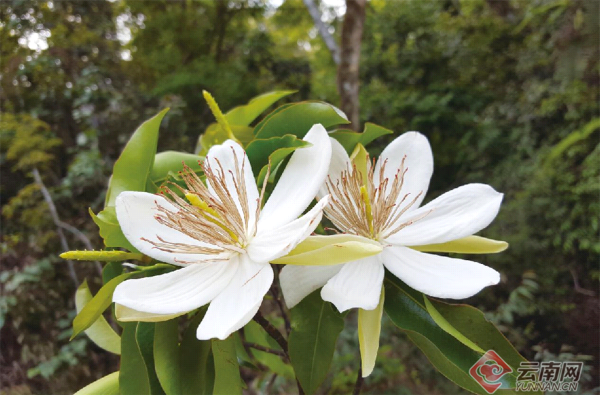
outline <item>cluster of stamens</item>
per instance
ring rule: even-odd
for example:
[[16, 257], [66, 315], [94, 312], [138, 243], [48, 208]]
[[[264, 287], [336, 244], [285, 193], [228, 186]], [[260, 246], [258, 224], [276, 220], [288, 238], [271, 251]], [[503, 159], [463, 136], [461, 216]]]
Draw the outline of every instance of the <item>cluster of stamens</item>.
[[422, 194], [422, 190], [410, 200], [410, 192], [400, 198], [405, 176], [408, 170], [405, 166], [405, 156], [398, 171], [391, 180], [385, 177], [385, 168], [388, 161], [383, 161], [379, 166], [378, 176], [375, 175], [376, 166], [367, 157], [367, 166], [365, 175], [358, 171], [355, 165], [350, 166], [342, 172], [340, 178], [335, 182], [329, 177], [326, 184], [330, 196], [330, 203], [324, 210], [326, 215], [337, 228], [345, 232], [377, 240], [385, 239], [426, 216], [429, 212], [409, 221], [401, 222], [400, 218], [413, 206]]
[[[214, 169], [206, 159], [201, 167], [212, 190], [208, 188], [199, 176], [188, 166], [184, 164], [180, 174], [186, 185], [185, 189], [172, 182], [170, 184], [182, 194], [183, 198], [171, 188], [165, 186], [161, 187], [160, 194], [169, 196], [177, 208], [176, 212], [157, 205], [158, 214], [154, 216], [158, 222], [210, 246], [189, 245], [171, 240], [166, 240], [157, 235], [158, 242], [144, 239], [158, 249], [174, 253], [197, 254], [219, 254], [227, 251], [234, 252], [243, 252], [248, 243], [248, 238], [256, 233], [256, 223], [259, 216], [266, 183], [264, 183], [256, 207], [254, 221], [250, 222], [250, 210], [244, 175], [244, 162], [240, 165], [237, 157], [233, 151], [234, 170], [225, 171], [218, 159], [214, 158], [216, 165]], [[232, 194], [232, 188], [237, 194]]]

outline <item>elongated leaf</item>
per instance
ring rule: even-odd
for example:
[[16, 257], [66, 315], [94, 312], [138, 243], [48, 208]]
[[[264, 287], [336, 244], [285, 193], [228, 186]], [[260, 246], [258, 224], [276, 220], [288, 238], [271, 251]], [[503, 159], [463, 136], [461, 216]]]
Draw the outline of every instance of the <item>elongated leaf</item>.
[[103, 240], [106, 247], [121, 247], [133, 252], [138, 252], [125, 237], [121, 229], [116, 216], [116, 212], [114, 207], [108, 207], [97, 214], [96, 216], [90, 208], [89, 212], [93, 220], [99, 228], [99, 232]]
[[151, 394], [150, 384], [146, 367], [144, 360], [137, 343], [136, 336], [137, 323], [124, 323], [123, 329], [121, 349], [122, 349], [120, 365], [119, 385], [121, 395], [128, 395]]
[[[427, 311], [423, 294], [412, 289], [391, 274], [386, 273], [386, 278], [384, 282], [386, 295], [384, 307], [386, 312], [394, 324], [400, 328], [426, 355], [434, 366], [444, 375], [458, 385], [476, 394], [487, 395], [486, 391], [469, 375], [469, 369], [481, 358], [484, 353], [473, 349], [463, 343], [440, 327]], [[514, 390], [518, 365], [514, 361], [525, 361], [514, 349], [510, 350], [506, 346], [507, 341], [499, 342], [497, 336], [491, 341], [479, 344], [470, 336], [477, 333], [478, 328], [490, 328], [482, 325], [480, 321], [472, 320], [464, 325], [472, 325], [469, 333], [462, 332], [467, 338], [482, 349], [494, 349], [512, 367], [512, 373], [505, 374], [500, 380], [502, 387], [495, 393], [504, 395], [517, 394]], [[444, 315], [445, 319], [454, 327], [462, 327]]]
[[105, 203], [106, 206], [114, 206], [116, 198], [121, 192], [128, 191], [144, 191], [146, 186], [146, 182], [151, 171], [157, 149], [158, 135], [160, 124], [164, 116], [169, 108], [163, 110], [155, 116], [142, 124], [138, 128], [133, 134], [124, 149], [119, 158], [115, 163], [112, 176], [110, 180]]
[[119, 386], [119, 372], [114, 372], [88, 385], [75, 393], [75, 395], [120, 395]]
[[150, 395], [163, 395], [165, 394], [158, 379], [155, 368], [155, 362], [153, 349], [154, 339], [155, 324], [146, 322], [137, 323], [135, 339], [144, 363], [147, 373], [150, 391]]
[[302, 147], [310, 146], [310, 143], [304, 141], [293, 135], [288, 135], [273, 137], [266, 139], [255, 139], [246, 147], [246, 151], [253, 170], [255, 174], [259, 174], [264, 167], [270, 162], [273, 169], [282, 161], [296, 149]]
[[440, 244], [434, 244], [419, 246], [411, 246], [413, 249], [424, 252], [442, 252], [451, 253], [474, 254], [485, 254], [502, 252], [508, 248], [508, 243], [502, 241], [490, 239], [478, 236], [467, 236], [467, 237]]
[[188, 327], [184, 333], [180, 347], [180, 359], [181, 395], [208, 395], [213, 393], [213, 389], [215, 377], [215, 373], [211, 348], [211, 341], [201, 341], [196, 338], [197, 327], [204, 316], [207, 308], [202, 308], [190, 322]]
[[119, 262], [109, 262], [103, 267], [102, 272], [102, 280], [103, 284], [107, 284], [109, 281], [123, 273], [123, 267], [121, 263]]
[[284, 97], [297, 92], [294, 90], [287, 90], [285, 91], [274, 91], [263, 94], [254, 98], [245, 105], [236, 107], [230, 110], [225, 116], [230, 125], [239, 125], [248, 126], [274, 103]]
[[358, 309], [358, 332], [362, 371], [362, 377], [366, 377], [371, 374], [375, 366], [379, 345], [381, 326], [381, 322], [385, 297], [384, 289], [382, 288], [379, 303], [375, 309], [369, 310]]
[[172, 320], [156, 323], [154, 333], [154, 341], [153, 345], [156, 373], [160, 383], [166, 395], [178, 395], [182, 393], [181, 385], [182, 383], [180, 361], [178, 318]]
[[[105, 350], [115, 354], [120, 354], [121, 350], [121, 338], [108, 323], [104, 317], [101, 314], [96, 321], [85, 331], [86, 335], [97, 345]], [[76, 293], [75, 301], [77, 313], [81, 312], [85, 305], [91, 301], [93, 297], [92, 293], [90, 291], [86, 279], [78, 289]]]
[[112, 301], [112, 296], [117, 285], [136, 274], [134, 271], [130, 273], [125, 273], [111, 280], [99, 290], [97, 294], [87, 303], [74, 319], [73, 324], [73, 334], [70, 339], [72, 339], [80, 333], [90, 327], [110, 305]]
[[254, 128], [254, 133], [257, 139], [262, 139], [289, 134], [293, 134], [300, 138], [304, 136], [314, 124], [320, 123], [326, 128], [336, 125], [349, 123], [347, 117], [337, 108], [325, 102], [310, 101], [293, 104], [282, 109], [275, 110], [272, 116], [268, 116]]
[[291, 309], [291, 323], [292, 329], [288, 340], [289, 354], [296, 376], [307, 395], [313, 394], [325, 378], [330, 367], [337, 339], [344, 326], [342, 315], [333, 309], [331, 304], [322, 300], [319, 291], [315, 291]]
[[202, 171], [201, 165], [199, 164], [204, 158], [198, 155], [183, 152], [171, 151], [165, 151], [155, 155], [154, 161], [150, 175], [150, 179], [155, 185], [159, 186], [170, 177], [176, 177], [183, 167], [183, 162], [194, 171], [198, 173]]
[[235, 347], [234, 337], [230, 336], [224, 340], [212, 340], [212, 351], [214, 359], [215, 377], [213, 394], [218, 395], [242, 395], [242, 385]]
[[331, 265], [343, 263], [379, 254], [382, 250], [382, 246], [377, 242], [355, 235], [340, 234], [327, 236], [317, 235], [308, 237], [286, 256], [273, 260], [272, 263], [277, 264], [304, 265]]
[[[293, 369], [290, 365], [283, 362], [281, 357], [276, 355], [254, 349], [251, 350], [252, 355], [261, 363], [269, 368], [274, 373], [282, 376], [288, 379], [294, 379], [294, 374]], [[246, 341], [275, 350], [281, 351], [281, 348], [277, 342], [269, 336], [265, 330], [258, 324], [254, 321], [250, 321], [244, 328], [244, 334]]]
[[382, 127], [372, 123], [367, 122], [362, 133], [360, 133], [350, 130], [345, 129], [337, 130], [330, 134], [331, 137], [336, 139], [346, 150], [349, 154], [353, 151], [357, 144], [367, 145], [378, 137], [388, 134], [393, 134], [393, 131]]

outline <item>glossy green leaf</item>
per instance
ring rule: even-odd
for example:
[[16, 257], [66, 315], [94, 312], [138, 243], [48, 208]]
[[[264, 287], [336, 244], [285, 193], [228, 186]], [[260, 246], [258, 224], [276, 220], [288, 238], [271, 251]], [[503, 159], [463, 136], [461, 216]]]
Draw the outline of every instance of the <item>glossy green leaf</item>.
[[183, 335], [180, 347], [180, 364], [181, 390], [180, 394], [185, 395], [207, 395], [212, 394], [215, 378], [215, 374], [212, 351], [211, 350], [211, 341], [201, 341], [196, 338], [196, 331], [207, 309], [203, 308], [190, 320], [189, 325]]
[[[196, 150], [200, 156], [205, 156], [213, 145], [221, 144], [232, 137], [232, 136], [217, 123], [212, 123], [207, 127], [205, 131], [198, 139]], [[243, 144], [248, 143], [253, 137], [252, 130], [249, 126], [231, 125], [230, 126], [233, 136]]]
[[123, 273], [123, 266], [121, 262], [110, 262], [105, 264], [102, 270], [102, 280], [103, 284], [107, 284], [109, 281]]
[[177, 177], [179, 171], [183, 170], [183, 163], [184, 163], [197, 173], [203, 172], [199, 162], [203, 161], [204, 157], [197, 155], [183, 152], [171, 151], [165, 151], [155, 155], [154, 163], [150, 175], [150, 179], [156, 186], [160, 186], [163, 182], [167, 181], [170, 177]]
[[124, 323], [122, 337], [119, 383], [120, 391], [121, 395], [130, 395], [151, 394], [150, 384], [146, 367], [144, 360], [137, 343], [136, 339], [137, 323]]
[[330, 367], [337, 339], [344, 326], [344, 322], [341, 314], [334, 310], [331, 304], [322, 300], [319, 291], [315, 291], [291, 309], [291, 325], [292, 329], [288, 340], [289, 354], [296, 376], [307, 395], [313, 394], [325, 378]]
[[355, 132], [355, 131], [345, 129], [337, 130], [331, 133], [329, 137], [335, 138], [346, 150], [349, 154], [353, 151], [357, 144], [367, 145], [378, 137], [388, 134], [393, 134], [393, 131], [382, 127], [372, 123], [367, 122], [362, 133]]
[[242, 384], [235, 346], [234, 337], [230, 335], [227, 339], [223, 340], [212, 339], [212, 350], [214, 361], [215, 376], [213, 394], [216, 395], [242, 395]]
[[[85, 332], [88, 337], [97, 345], [105, 350], [115, 354], [120, 354], [121, 350], [121, 338], [108, 323], [104, 317], [101, 314], [96, 320]], [[75, 298], [75, 301], [77, 313], [81, 312], [85, 305], [93, 299], [93, 296], [87, 284], [86, 279], [77, 290]]]
[[172, 319], [172, 320], [161, 322], [155, 324], [153, 349], [155, 362], [155, 370], [160, 383], [166, 395], [178, 395], [182, 393], [181, 384], [182, 384], [180, 360], [179, 339], [179, 319]]
[[265, 139], [254, 139], [246, 148], [246, 152], [254, 173], [258, 175], [258, 184], [261, 185], [267, 171], [267, 167], [270, 162], [271, 168], [274, 169], [288, 156], [298, 148], [310, 146], [311, 144], [300, 139], [293, 135], [287, 135]]
[[146, 187], [146, 182], [150, 174], [154, 161], [157, 148], [158, 136], [160, 124], [164, 116], [169, 108], [163, 110], [155, 116], [142, 124], [138, 128], [133, 134], [121, 154], [119, 158], [115, 163], [107, 192], [105, 206], [113, 206], [117, 197], [121, 192], [128, 191], [144, 191]]
[[[280, 356], [250, 348], [252, 354], [257, 361], [266, 366], [274, 373], [291, 380], [295, 378], [293, 368], [288, 364], [283, 362], [282, 358]], [[254, 343], [275, 350], [281, 351], [281, 348], [277, 342], [269, 336], [265, 330], [260, 325], [254, 321], [250, 321], [243, 329], [245, 338], [247, 342]]]
[[73, 334], [70, 339], [72, 339], [92, 325], [112, 303], [112, 296], [117, 285], [136, 274], [135, 272], [121, 274], [120, 276], [114, 278], [101, 288], [98, 292], [83, 308], [76, 316], [73, 322]]
[[118, 247], [126, 249], [133, 252], [138, 252], [125, 237], [121, 229], [116, 216], [116, 212], [114, 207], [108, 207], [97, 214], [96, 216], [90, 208], [89, 212], [93, 220], [99, 228], [99, 232], [103, 240], [106, 247]]
[[285, 97], [296, 92], [295, 90], [288, 90], [284, 91], [276, 91], [265, 93], [254, 98], [245, 105], [235, 107], [225, 114], [225, 117], [230, 124], [231, 125], [239, 125], [248, 126], [266, 110], [277, 101], [284, 97]]
[[336, 125], [349, 123], [346, 116], [337, 108], [325, 102], [311, 101], [307, 101], [293, 104], [282, 109], [275, 110], [272, 116], [268, 116], [254, 128], [254, 133], [257, 139], [265, 139], [277, 136], [283, 136], [287, 134], [293, 134], [302, 139], [305, 135], [314, 124], [321, 124], [326, 128]]
[[[486, 391], [469, 375], [469, 370], [482, 356], [483, 352], [475, 350], [462, 342], [439, 326], [429, 313], [425, 304], [423, 294], [412, 289], [394, 276], [387, 273], [384, 283], [386, 296], [384, 306], [385, 311], [395, 325], [401, 329], [426, 355], [432, 364], [444, 375], [458, 385], [476, 394], [487, 395]], [[462, 327], [454, 317], [449, 317], [455, 313], [443, 314], [436, 301], [435, 306], [447, 321], [481, 349], [493, 349], [510, 365], [513, 371], [500, 379], [503, 387], [495, 393], [504, 395], [515, 394], [514, 388], [517, 374], [517, 369], [520, 361], [526, 361], [512, 347], [508, 348], [506, 339], [500, 340], [499, 336], [491, 336], [489, 342], [482, 337], [479, 341], [474, 339], [479, 330], [489, 330], [489, 326], [482, 324], [485, 320], [481, 314], [482, 321], [475, 319], [476, 315], [471, 316], [471, 322], [463, 321], [464, 325], [470, 327], [470, 332], [464, 332]], [[494, 328], [496, 334], [502, 335]], [[455, 308], [462, 309], [462, 305]]]
[[88, 385], [75, 393], [75, 395], [120, 395], [119, 384], [119, 372], [114, 372]]
[[139, 322], [137, 324], [135, 338], [147, 372], [148, 379], [151, 395], [163, 395], [165, 394], [158, 379], [155, 368], [155, 361], [153, 349], [154, 339], [155, 324], [147, 322]]
[[137, 260], [141, 259], [143, 255], [140, 253], [132, 253], [124, 251], [116, 251], [75, 250], [62, 253], [60, 257], [64, 259], [74, 260], [93, 261], [118, 262], [128, 260]]

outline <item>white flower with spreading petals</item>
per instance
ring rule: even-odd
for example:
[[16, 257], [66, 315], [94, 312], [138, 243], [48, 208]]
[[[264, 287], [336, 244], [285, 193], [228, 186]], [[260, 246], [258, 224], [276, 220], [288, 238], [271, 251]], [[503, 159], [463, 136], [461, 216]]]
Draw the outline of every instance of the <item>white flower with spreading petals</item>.
[[299, 218], [314, 198], [325, 179], [331, 158], [331, 142], [323, 125], [314, 125], [303, 139], [313, 145], [297, 150], [292, 156], [267, 202], [260, 208], [265, 186], [259, 194], [248, 158], [240, 145], [230, 140], [210, 149], [203, 164], [207, 186], [188, 167], [181, 173], [188, 187], [183, 190], [186, 200], [169, 190], [164, 191], [172, 198], [140, 192], [122, 192], [116, 200], [117, 218], [125, 236], [139, 251], [157, 260], [183, 267], [179, 270], [153, 277], [125, 281], [115, 289], [113, 300], [117, 305], [117, 316], [122, 320], [161, 321], [180, 315], [211, 303], [197, 331], [197, 339], [225, 338], [248, 323], [257, 312], [264, 296], [271, 286], [274, 275], [269, 261], [285, 255], [311, 234], [320, 221], [329, 196], [324, 196], [309, 212]]
[[[311, 267], [286, 265], [279, 276], [286, 304], [291, 308], [316, 289], [323, 287], [320, 294], [324, 300], [331, 302], [341, 311], [359, 307], [359, 337], [362, 353], [366, 352], [360, 332], [381, 317], [383, 297], [382, 288], [384, 267], [411, 287], [430, 296], [457, 299], [470, 297], [485, 287], [499, 283], [500, 276], [497, 271], [475, 262], [425, 253], [420, 251], [454, 251], [457, 241], [472, 235], [489, 225], [498, 213], [503, 195], [486, 184], [470, 184], [454, 189], [420, 208], [433, 172], [433, 155], [427, 138], [418, 132], [408, 132], [395, 139], [382, 153], [377, 163], [373, 167], [367, 157], [363, 170], [354, 166], [344, 148], [332, 138], [332, 156], [328, 179], [320, 194], [330, 193], [330, 204], [325, 210], [325, 215], [343, 232], [378, 241], [383, 247], [382, 252], [376, 255], [340, 265]], [[368, 375], [373, 370], [379, 337], [377, 327], [377, 343], [370, 347], [369, 356], [363, 355], [363, 375]], [[470, 242], [495, 243], [485, 239], [472, 236]], [[361, 314], [372, 316], [361, 321]]]

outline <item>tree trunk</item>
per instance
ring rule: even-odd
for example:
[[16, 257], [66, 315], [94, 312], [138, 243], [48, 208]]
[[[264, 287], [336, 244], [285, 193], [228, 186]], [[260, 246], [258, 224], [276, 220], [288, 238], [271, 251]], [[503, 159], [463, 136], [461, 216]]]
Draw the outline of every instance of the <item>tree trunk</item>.
[[337, 80], [339, 93], [341, 98], [341, 109], [348, 117], [351, 122], [350, 127], [355, 130], [359, 130], [359, 70], [360, 52], [365, 16], [366, 0], [346, 0], [346, 12], [342, 26], [341, 39], [340, 64], [338, 68]]

